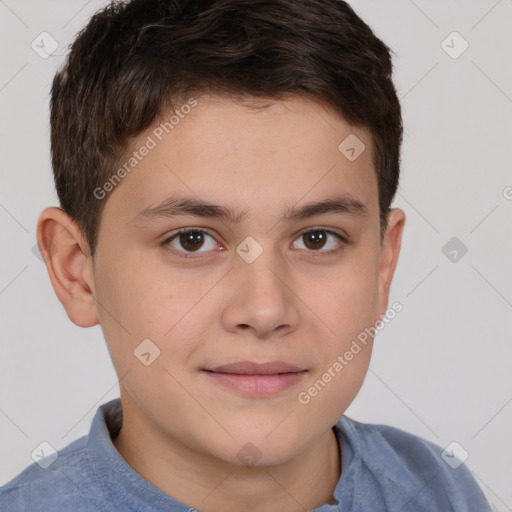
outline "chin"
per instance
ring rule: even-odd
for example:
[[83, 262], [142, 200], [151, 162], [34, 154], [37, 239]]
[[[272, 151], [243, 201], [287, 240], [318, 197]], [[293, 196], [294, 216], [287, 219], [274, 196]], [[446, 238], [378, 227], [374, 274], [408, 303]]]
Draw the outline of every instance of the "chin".
[[276, 428], [282, 420], [282, 418], [274, 424], [273, 429], [257, 429], [253, 428], [242, 431], [240, 434], [229, 440], [230, 449], [233, 450], [229, 455], [230, 463], [242, 466], [251, 467], [274, 466], [286, 463], [297, 456], [299, 452], [303, 450], [303, 442], [299, 439], [292, 438], [283, 425], [283, 431], [278, 433], [280, 427]]

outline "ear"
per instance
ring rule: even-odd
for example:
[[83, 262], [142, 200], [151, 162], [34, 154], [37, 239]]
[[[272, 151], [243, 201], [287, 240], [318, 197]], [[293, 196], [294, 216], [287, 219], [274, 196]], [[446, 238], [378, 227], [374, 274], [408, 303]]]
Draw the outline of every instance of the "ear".
[[388, 226], [382, 243], [379, 267], [378, 284], [378, 318], [375, 320], [380, 320], [385, 313], [388, 307], [389, 291], [394, 273], [398, 260], [401, 245], [403, 229], [405, 224], [405, 215], [404, 211], [398, 208], [392, 208], [388, 215]]
[[37, 242], [45, 263], [54, 290], [72, 322], [81, 327], [90, 327], [98, 324], [99, 318], [94, 297], [94, 278], [93, 267], [88, 244], [79, 227], [62, 209], [55, 207], [48, 207], [40, 215], [37, 226]]

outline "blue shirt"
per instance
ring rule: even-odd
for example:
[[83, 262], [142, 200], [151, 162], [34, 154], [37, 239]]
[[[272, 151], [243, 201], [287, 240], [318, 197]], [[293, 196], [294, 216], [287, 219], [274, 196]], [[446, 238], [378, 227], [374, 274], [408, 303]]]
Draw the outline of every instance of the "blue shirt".
[[[441, 457], [442, 449], [426, 440], [390, 426], [366, 424], [342, 416], [333, 429], [341, 446], [342, 473], [333, 494], [338, 503], [321, 505], [313, 512], [409, 512], [489, 512], [490, 508], [482, 492], [465, 464], [448, 463]], [[119, 397], [98, 407], [88, 435], [75, 440], [58, 452], [58, 456], [45, 470], [43, 461], [33, 463], [0, 489], [0, 512], [99, 512], [190, 512], [196, 510], [171, 497], [150, 483], [129, 466], [117, 451], [111, 439], [118, 434], [122, 422], [121, 403]]]

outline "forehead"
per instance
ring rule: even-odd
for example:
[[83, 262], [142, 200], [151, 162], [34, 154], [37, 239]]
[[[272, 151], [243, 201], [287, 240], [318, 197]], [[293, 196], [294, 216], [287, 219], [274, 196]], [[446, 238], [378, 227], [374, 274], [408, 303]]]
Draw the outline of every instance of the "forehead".
[[[350, 125], [334, 112], [320, 103], [296, 96], [281, 100], [254, 100], [243, 102], [228, 97], [212, 96], [199, 96], [185, 100], [182, 106], [175, 104], [174, 111], [167, 111], [145, 132], [133, 140], [120, 165], [130, 169], [107, 202], [111, 203], [131, 214], [153, 207], [175, 195], [232, 207], [253, 216], [252, 210], [267, 211], [279, 209], [279, 216], [301, 201], [310, 202], [319, 197], [347, 194], [357, 201], [367, 204], [369, 214], [377, 201], [377, 182], [373, 167], [371, 138], [365, 130]], [[359, 154], [356, 159], [349, 159], [345, 153], [347, 142], [361, 144], [355, 148]]]

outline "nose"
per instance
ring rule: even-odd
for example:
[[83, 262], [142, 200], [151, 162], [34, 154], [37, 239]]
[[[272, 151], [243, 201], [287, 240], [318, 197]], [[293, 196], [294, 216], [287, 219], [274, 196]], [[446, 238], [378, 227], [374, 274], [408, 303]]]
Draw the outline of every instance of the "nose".
[[293, 278], [290, 271], [285, 268], [284, 262], [274, 255], [271, 250], [264, 250], [255, 260], [249, 263], [241, 257], [236, 261], [234, 270], [229, 273], [229, 280], [226, 284], [226, 298], [222, 315], [222, 319], [225, 327], [228, 331], [241, 333], [246, 336], [248, 331], [252, 331], [255, 336], [262, 339], [277, 335], [282, 336], [291, 332], [297, 328], [299, 317], [298, 305], [299, 299], [294, 293]]

